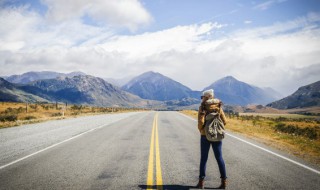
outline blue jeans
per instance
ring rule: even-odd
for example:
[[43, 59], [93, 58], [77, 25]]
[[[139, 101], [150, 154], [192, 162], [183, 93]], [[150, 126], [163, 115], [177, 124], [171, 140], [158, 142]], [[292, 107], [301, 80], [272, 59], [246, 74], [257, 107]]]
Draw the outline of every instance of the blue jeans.
[[200, 173], [199, 177], [200, 179], [204, 179], [206, 175], [206, 163], [207, 163], [210, 146], [211, 144], [219, 167], [220, 174], [220, 178], [226, 179], [227, 178], [226, 173], [225, 165], [224, 161], [222, 157], [222, 141], [212, 142], [208, 141], [205, 136], [202, 135], [201, 138], [201, 152], [200, 169]]

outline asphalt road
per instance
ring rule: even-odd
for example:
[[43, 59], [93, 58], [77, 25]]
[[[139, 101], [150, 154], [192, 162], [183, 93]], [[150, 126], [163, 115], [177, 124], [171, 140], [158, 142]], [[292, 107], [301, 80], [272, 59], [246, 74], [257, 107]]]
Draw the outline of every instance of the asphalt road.
[[[144, 112], [140, 113], [131, 113], [93, 116], [62, 120], [5, 129], [0, 129], [0, 189], [137, 189], [193, 189], [197, 182], [200, 156], [200, 136], [194, 120], [176, 112]], [[320, 176], [319, 169], [296, 158], [230, 132], [223, 142], [223, 153], [226, 164], [228, 179], [228, 189], [320, 189]], [[211, 189], [219, 186], [219, 173], [213, 154], [210, 150], [205, 187]]]

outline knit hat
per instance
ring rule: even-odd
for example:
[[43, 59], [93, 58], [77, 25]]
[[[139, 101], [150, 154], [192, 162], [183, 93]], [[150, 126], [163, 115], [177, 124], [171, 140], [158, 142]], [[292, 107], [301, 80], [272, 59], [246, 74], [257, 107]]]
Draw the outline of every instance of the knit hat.
[[210, 90], [203, 91], [202, 95], [205, 97], [210, 98], [214, 98], [214, 90], [212, 89], [208, 89]]

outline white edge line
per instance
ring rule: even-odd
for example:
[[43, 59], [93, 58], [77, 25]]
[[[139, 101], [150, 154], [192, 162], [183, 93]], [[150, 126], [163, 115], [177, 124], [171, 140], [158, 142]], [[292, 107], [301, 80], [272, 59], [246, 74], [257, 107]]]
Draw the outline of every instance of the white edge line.
[[79, 137], [83, 135], [93, 131], [101, 128], [110, 124], [104, 124], [102, 125], [101, 125], [97, 127], [81, 133], [68, 139], [64, 140], [60, 142], [49, 146], [45, 148], [33, 153], [18, 159], [2, 166], [0, 166], [0, 170], [5, 168], [9, 166], [19, 162], [35, 155], [52, 148], [69, 141]]
[[[255, 147], [271, 154], [275, 156], [279, 157], [292, 163], [309, 170], [315, 173], [320, 175], [320, 171], [317, 170], [307, 166], [298, 162], [281, 155], [264, 148], [247, 141], [233, 135], [229, 134], [227, 134], [227, 135], [236, 139], [243, 142]], [[182, 115], [194, 121], [198, 121], [184, 114], [180, 113]]]

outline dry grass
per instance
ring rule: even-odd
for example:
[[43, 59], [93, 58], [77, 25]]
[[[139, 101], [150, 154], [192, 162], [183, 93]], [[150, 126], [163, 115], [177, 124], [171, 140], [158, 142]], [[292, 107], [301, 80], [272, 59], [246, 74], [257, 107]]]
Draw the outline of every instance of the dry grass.
[[[255, 119], [258, 117], [250, 117], [243, 119], [246, 117], [228, 117], [228, 123], [226, 129], [231, 131], [243, 134], [248, 137], [254, 139], [271, 146], [302, 158], [310, 162], [320, 166], [320, 128], [319, 121], [317, 121], [313, 118], [297, 115], [293, 116], [289, 115], [285, 116], [281, 114], [277, 119], [273, 113], [272, 118], [268, 117], [260, 117], [259, 119]], [[276, 127], [275, 126], [280, 123], [287, 126], [291, 125], [302, 129], [307, 127], [316, 131], [317, 135], [317, 139], [311, 139], [306, 136], [304, 136], [276, 131]], [[183, 110], [182, 113], [189, 115], [197, 119], [197, 111]], [[282, 117], [281, 121], [278, 121], [280, 116]], [[282, 119], [287, 118], [289, 119]]]
[[319, 116], [320, 112], [320, 106], [316, 106], [314, 107], [303, 108], [291, 109], [287, 109], [286, 112], [291, 113], [307, 113], [318, 114]]
[[115, 113], [135, 111], [141, 111], [141, 109], [116, 108], [105, 108], [101, 107], [81, 106], [74, 105], [54, 104], [30, 104], [22, 103], [0, 102], [0, 128], [7, 127], [17, 126], [25, 124], [43, 122], [43, 121], [52, 120], [63, 119], [73, 117], [88, 115], [103, 114], [108, 113], [110, 114]]
[[295, 114], [279, 113], [240, 113], [241, 116], [257, 116], [273, 118], [283, 117], [288, 118], [317, 118], [317, 116], [311, 116]]

